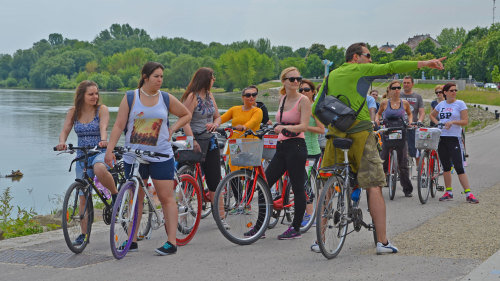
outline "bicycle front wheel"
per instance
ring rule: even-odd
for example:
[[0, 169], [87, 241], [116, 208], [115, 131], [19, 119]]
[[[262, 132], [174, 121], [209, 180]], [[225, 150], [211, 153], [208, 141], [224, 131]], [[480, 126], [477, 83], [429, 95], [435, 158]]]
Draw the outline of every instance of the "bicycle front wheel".
[[428, 152], [424, 152], [424, 155], [420, 157], [420, 159], [417, 168], [418, 166], [417, 184], [419, 199], [421, 203], [421, 204], [425, 204], [427, 202], [429, 195], [431, 182], [430, 179], [430, 173], [431, 175], [430, 167], [429, 156]]
[[335, 257], [340, 253], [346, 238], [348, 227], [348, 221], [347, 212], [348, 204], [345, 192], [344, 180], [341, 177], [331, 176], [324, 186], [318, 203], [316, 221], [316, 238], [321, 252], [326, 258], [331, 259]]
[[140, 222], [138, 226], [137, 236], [137, 240], [142, 240], [148, 237], [149, 234], [152, 228], [151, 226], [153, 214], [153, 207], [149, 202], [146, 196], [144, 197], [143, 204], [142, 216]]
[[69, 249], [73, 252], [77, 254], [82, 252], [88, 244], [90, 236], [93, 218], [93, 203], [91, 199], [91, 195], [90, 186], [86, 186], [80, 182], [75, 182], [68, 188], [63, 202], [62, 217], [62, 225], [65, 241]]
[[397, 153], [395, 149], [392, 149], [390, 153], [389, 167], [388, 168], [389, 175], [388, 179], [389, 195], [390, 200], [393, 200], [395, 196], [396, 190], [397, 178], [398, 172], [397, 157]]
[[219, 229], [226, 238], [235, 244], [244, 245], [252, 244], [260, 238], [266, 231], [269, 223], [272, 207], [272, 197], [266, 182], [260, 177], [256, 178], [255, 187], [255, 191], [251, 192], [254, 183], [251, 170], [239, 170], [230, 173], [220, 182], [215, 193], [213, 215]]
[[[135, 182], [129, 181], [123, 185], [117, 196], [113, 209], [112, 218], [110, 228], [110, 245], [113, 256], [117, 259], [122, 259], [127, 253], [133, 240], [133, 236], [137, 225], [137, 221], [138, 209], [137, 202], [133, 202], [134, 193], [136, 189]], [[135, 210], [132, 215], [132, 207], [135, 203]]]
[[191, 241], [195, 234], [199, 225], [201, 217], [202, 201], [199, 189], [194, 178], [185, 174], [184, 175], [180, 175], [179, 180], [175, 187], [175, 193], [178, 210], [178, 225], [176, 237], [176, 241], [178, 246], [186, 245], [190, 241]]
[[196, 175], [196, 169], [194, 164], [188, 164], [190, 165], [185, 165], [181, 167], [178, 171], [179, 176], [180, 175], [185, 174], [192, 176], [196, 181], [198, 188], [199, 186], [200, 193], [202, 197], [202, 201], [201, 218], [203, 219], [207, 217], [212, 211], [212, 204], [204, 194], [208, 194], [209, 190], [207, 190], [209, 189], [204, 187], [204, 180], [202, 175], [200, 174]]
[[317, 206], [318, 188], [316, 184], [317, 182], [317, 172], [315, 169], [311, 169], [311, 171], [309, 177], [307, 180], [305, 187], [306, 197], [306, 203], [307, 205], [312, 204], [312, 213], [307, 215], [310, 215], [309, 220], [303, 220], [303, 222], [300, 229], [301, 233], [304, 233], [308, 231], [315, 221], [316, 209]]

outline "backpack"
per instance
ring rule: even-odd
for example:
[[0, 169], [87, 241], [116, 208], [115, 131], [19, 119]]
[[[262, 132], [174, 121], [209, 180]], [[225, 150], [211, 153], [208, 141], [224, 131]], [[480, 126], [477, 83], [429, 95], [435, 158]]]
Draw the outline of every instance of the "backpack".
[[[125, 136], [127, 132], [128, 120], [130, 116], [131, 108], [134, 98], [134, 94], [137, 89], [135, 90], [130, 90], [126, 92], [127, 103], [129, 108], [126, 125], [124, 129], [124, 134]], [[160, 91], [163, 98], [163, 100], [167, 110], [167, 126], [169, 127], [168, 115], [169, 105], [169, 94], [166, 92]]]

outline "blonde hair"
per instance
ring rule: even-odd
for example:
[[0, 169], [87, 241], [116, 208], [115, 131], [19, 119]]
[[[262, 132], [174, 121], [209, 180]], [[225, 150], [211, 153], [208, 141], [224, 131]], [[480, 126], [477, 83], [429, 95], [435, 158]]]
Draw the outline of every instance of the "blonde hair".
[[[285, 68], [282, 72], [281, 71], [280, 78], [282, 83], [287, 79], [286, 74], [293, 71], [296, 71], [300, 73], [300, 72], [297, 68], [292, 66], [292, 67]], [[280, 94], [285, 95], [286, 93], [286, 91], [283, 85], [280, 90]]]
[[444, 85], [436, 85], [434, 89], [434, 91], [439, 90], [437, 89], [442, 90], [443, 90]]

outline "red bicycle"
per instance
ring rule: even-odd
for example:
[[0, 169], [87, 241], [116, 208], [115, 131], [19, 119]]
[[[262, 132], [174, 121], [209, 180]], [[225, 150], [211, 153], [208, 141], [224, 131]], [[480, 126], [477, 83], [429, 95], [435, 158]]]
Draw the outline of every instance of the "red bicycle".
[[426, 203], [430, 194], [432, 198], [434, 198], [438, 190], [444, 190], [444, 186], [439, 186], [439, 180], [441, 168], [438, 153], [436, 152], [439, 142], [441, 131], [436, 128], [417, 128], [415, 136], [415, 142], [416, 148], [421, 150], [421, 155], [418, 166], [417, 184], [419, 199], [422, 204]]

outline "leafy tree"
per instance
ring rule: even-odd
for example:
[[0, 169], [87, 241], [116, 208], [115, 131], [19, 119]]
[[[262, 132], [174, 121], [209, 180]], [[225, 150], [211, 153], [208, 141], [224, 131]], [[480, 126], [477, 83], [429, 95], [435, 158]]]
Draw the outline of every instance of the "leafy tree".
[[304, 58], [306, 55], [308, 51], [308, 49], [304, 47], [302, 47], [300, 48], [295, 51], [295, 55], [293, 56]]
[[345, 62], [345, 48], [341, 47], [337, 47], [335, 44], [328, 49], [324, 52], [323, 57], [323, 58], [333, 62], [333, 66], [329, 68], [332, 69], [337, 68]]
[[326, 50], [326, 49], [325, 45], [316, 43], [312, 44], [308, 51], [307, 55], [309, 55], [316, 54], [319, 58], [323, 58], [324, 57], [323, 55]]
[[10, 77], [6, 79], [5, 82], [6, 86], [9, 87], [13, 87], [17, 86], [18, 83], [16, 79], [12, 77]]
[[30, 71], [30, 81], [33, 86], [39, 88], [43, 88], [47, 87], [47, 78], [53, 75], [58, 74], [63, 74], [68, 76], [74, 73], [75, 69], [75, 61], [68, 56], [62, 54], [52, 57], [44, 56], [38, 60]]
[[429, 38], [427, 38], [419, 43], [417, 47], [415, 49], [415, 53], [421, 54], [424, 55], [428, 53], [435, 55], [436, 55], [436, 46], [433, 41]]
[[9, 73], [11, 70], [11, 68], [12, 56], [11, 56], [7, 54], [0, 54], [0, 80], [6, 79], [7, 78]]
[[11, 64], [11, 76], [17, 79], [20, 79], [25, 77], [29, 77], [29, 73], [31, 68], [35, 63], [38, 59], [38, 54], [34, 51], [29, 49], [27, 50], [19, 50], [14, 53]]
[[463, 42], [464, 42], [466, 36], [466, 32], [464, 28], [444, 28], [441, 32], [436, 38], [438, 42], [440, 45], [448, 47], [449, 49], [453, 49], [457, 47]]
[[136, 48], [127, 51], [123, 53], [117, 53], [113, 55], [107, 60], [102, 60], [103, 68], [113, 74], [117, 73], [119, 69], [126, 68], [130, 66], [137, 66], [142, 67], [146, 62], [151, 61], [156, 61], [156, 55], [151, 49], [147, 48]]
[[95, 81], [93, 82], [97, 83], [98, 87], [102, 89], [106, 89], [110, 77], [109, 73], [105, 72], [101, 73], [93, 73], [89, 75], [88, 80]]
[[403, 43], [402, 43], [395, 48], [392, 54], [394, 58], [398, 60], [405, 59], [413, 55], [413, 52], [411, 48], [407, 45]]
[[164, 72], [164, 85], [170, 88], [183, 88], [187, 86], [191, 78], [195, 71], [199, 68], [199, 64], [198, 60], [194, 57], [190, 55], [186, 54], [182, 54], [174, 58], [171, 62], [171, 67], [167, 73]]
[[53, 46], [59, 46], [63, 44], [64, 40], [63, 36], [61, 34], [57, 33], [53, 33], [49, 35], [49, 43]]
[[259, 38], [255, 44], [255, 49], [261, 54], [265, 54], [269, 56], [272, 56], [271, 43], [269, 39], [265, 38]]
[[46, 85], [47, 83], [47, 87], [54, 89], [57, 89], [64, 88], [64, 85], [69, 83], [70, 81], [66, 75], [62, 74], [56, 74], [47, 78]]
[[123, 87], [124, 85], [120, 77], [116, 75], [112, 75], [109, 77], [109, 81], [108, 79], [106, 87], [107, 90], [111, 90], [113, 91]]
[[211, 42], [208, 46], [208, 47], [203, 50], [202, 53], [203, 56], [209, 56], [214, 58], [215, 59], [219, 58], [220, 56], [228, 50], [228, 48], [220, 43], [216, 42]]
[[275, 54], [278, 58], [279, 59], [283, 59], [287, 57], [291, 57], [296, 55], [294, 53], [292, 48], [288, 46], [273, 46], [272, 49], [273, 54]]
[[40, 56], [44, 55], [44, 53], [52, 48], [52, 46], [47, 40], [43, 39], [39, 41], [35, 43], [34, 42], [32, 49]]
[[306, 59], [305, 64], [306, 69], [304, 73], [305, 77], [321, 77], [324, 73], [324, 66], [321, 61], [321, 60], [317, 55], [313, 54]]
[[492, 81], [492, 82], [499, 83], [500, 83], [500, 73], [498, 65], [495, 65], [491, 73]]
[[297, 68], [301, 74], [306, 72], [306, 68], [305, 59], [300, 57], [289, 57], [282, 60], [279, 62], [280, 68], [278, 73], [281, 73], [282, 70], [288, 67], [289, 67], [293, 66]]
[[167, 68], [169, 68], [171, 62], [176, 56], [173, 52], [167, 51], [162, 53], [157, 57], [157, 61]]

